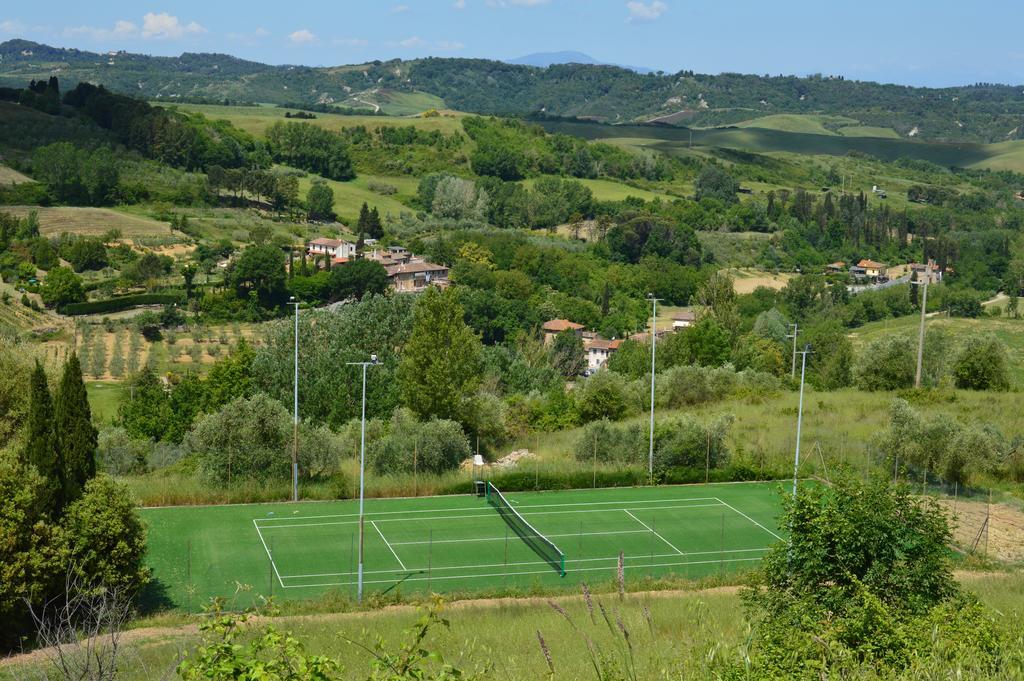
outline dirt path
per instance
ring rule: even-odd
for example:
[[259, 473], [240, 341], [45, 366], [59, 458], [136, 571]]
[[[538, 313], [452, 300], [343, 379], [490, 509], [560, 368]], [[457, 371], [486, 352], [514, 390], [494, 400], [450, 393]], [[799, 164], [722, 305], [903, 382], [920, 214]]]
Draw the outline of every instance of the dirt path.
[[[378, 610], [281, 616], [276, 618], [262, 617], [253, 618], [253, 622], [271, 621], [285, 628], [291, 623], [321, 622], [325, 625], [356, 619], [368, 619], [394, 614], [416, 614], [421, 606], [408, 604], [387, 606]], [[562, 604], [580, 602], [583, 598], [579, 593], [545, 597], [468, 599], [445, 604], [446, 611], [457, 611], [488, 608], [505, 608], [513, 606], [543, 606], [550, 602]], [[124, 631], [120, 640], [123, 645], [150, 645], [169, 639], [184, 639], [198, 634], [198, 627], [195, 623], [175, 627], [167, 626], [143, 627]], [[672, 590], [626, 593], [627, 601], [684, 597], [696, 597], [738, 594], [742, 586], [728, 585], [694, 590]], [[0, 669], [45, 662], [50, 651], [46, 649], [41, 649], [0, 659]], [[963, 583], [1010, 574], [1011, 573], [957, 571], [953, 574], [957, 580]]]

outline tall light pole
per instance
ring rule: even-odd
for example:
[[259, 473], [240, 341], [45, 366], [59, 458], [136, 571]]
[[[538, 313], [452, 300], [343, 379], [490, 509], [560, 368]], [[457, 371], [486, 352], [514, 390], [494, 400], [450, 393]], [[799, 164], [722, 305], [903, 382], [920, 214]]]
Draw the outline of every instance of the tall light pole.
[[366, 371], [368, 366], [378, 364], [378, 357], [372, 353], [369, 362], [350, 362], [346, 365], [361, 366], [362, 370], [361, 432], [360, 453], [359, 515], [358, 563], [357, 594], [358, 603], [362, 602], [363, 586], [364, 526], [365, 439], [366, 407]]
[[800, 390], [799, 393], [798, 416], [793, 482], [793, 498], [796, 499], [798, 471], [800, 458], [801, 433], [802, 427], [802, 415], [804, 395], [804, 387], [806, 363], [807, 355], [812, 352], [809, 344], [798, 354], [802, 354]]
[[786, 338], [791, 338], [793, 342], [792, 349], [791, 378], [795, 378], [795, 370], [797, 349], [798, 324], [794, 323], [788, 325], [792, 332], [786, 335]]
[[293, 295], [288, 302], [294, 306], [294, 353], [293, 400], [293, 439], [292, 462], [292, 483], [293, 491], [292, 500], [298, 502], [298, 446], [299, 442], [298, 433], [299, 420], [298, 401], [299, 357], [298, 351], [299, 337], [299, 303]]
[[923, 360], [923, 352], [925, 333], [926, 307], [927, 301], [927, 293], [930, 276], [930, 263], [926, 262], [924, 281], [912, 281], [910, 285], [920, 285], [922, 288], [922, 295], [919, 331], [919, 344], [917, 356], [917, 362], [915, 378], [915, 388], [921, 388]]
[[651, 394], [649, 436], [649, 475], [652, 485], [653, 482], [654, 429], [655, 395], [656, 342], [657, 335], [656, 316], [656, 310], [658, 299], [652, 293], [647, 295], [652, 303], [652, 317], [651, 344], [652, 348], [651, 365]]

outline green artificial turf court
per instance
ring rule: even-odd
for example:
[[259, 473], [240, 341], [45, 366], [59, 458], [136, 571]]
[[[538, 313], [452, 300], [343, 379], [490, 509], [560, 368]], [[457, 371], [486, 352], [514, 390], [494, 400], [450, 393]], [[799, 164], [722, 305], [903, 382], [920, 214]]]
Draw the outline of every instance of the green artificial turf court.
[[[517, 513], [564, 554], [564, 578], [550, 559], [534, 550], [486, 499], [472, 495], [439, 497], [367, 500], [364, 529], [364, 584], [366, 593], [400, 591], [466, 592], [608, 581], [615, 577], [620, 551], [623, 555], [626, 579], [673, 574], [694, 578], [753, 566], [782, 534], [777, 525], [781, 483], [722, 484], [516, 493], [504, 495]], [[159, 508], [142, 511], [149, 528], [149, 563], [168, 602], [173, 607], [195, 609], [211, 596], [219, 595], [247, 602], [261, 595], [289, 598], [311, 598], [333, 590], [354, 595], [357, 581], [358, 501]]]

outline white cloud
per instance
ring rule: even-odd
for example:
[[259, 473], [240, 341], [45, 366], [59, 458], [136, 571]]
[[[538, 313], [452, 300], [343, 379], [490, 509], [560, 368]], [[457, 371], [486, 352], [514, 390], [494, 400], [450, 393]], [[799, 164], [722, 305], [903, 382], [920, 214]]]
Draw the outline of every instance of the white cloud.
[[351, 47], [364, 47], [370, 44], [368, 40], [360, 38], [348, 37], [344, 38], [337, 38], [332, 41], [332, 44], [340, 46]]
[[404, 4], [399, 4], [392, 7], [391, 12], [393, 14], [398, 14], [407, 12], [411, 9], [408, 5]]
[[452, 8], [461, 10], [466, 8], [466, 0], [454, 0]]
[[263, 38], [270, 36], [271, 32], [264, 28], [259, 27], [250, 33], [244, 33], [230, 32], [225, 35], [230, 40], [242, 43], [249, 45], [253, 45]]
[[427, 46], [427, 42], [418, 36], [412, 36], [398, 42], [398, 47], [409, 48], [415, 48]]
[[201, 25], [193, 21], [183, 25], [176, 16], [165, 13], [151, 13], [144, 14], [141, 34], [143, 38], [168, 39], [178, 39], [187, 35], [205, 33], [206, 29]]
[[15, 34], [23, 32], [26, 28], [25, 25], [18, 21], [14, 20], [5, 20], [0, 22], [0, 33], [11, 34]]
[[551, 0], [487, 0], [488, 6], [493, 7], [523, 6], [524, 7], [533, 7], [546, 4]]
[[307, 29], [301, 29], [293, 32], [288, 36], [290, 41], [296, 44], [307, 44], [316, 42], [317, 39], [314, 33]]
[[643, 2], [634, 0], [625, 4], [629, 12], [629, 20], [653, 21], [661, 17], [668, 9], [668, 5], [661, 0], [654, 0], [647, 5]]
[[139, 27], [131, 21], [123, 20], [117, 20], [112, 28], [103, 28], [84, 25], [75, 27], [67, 27], [61, 33], [66, 37], [78, 37], [83, 36], [95, 40], [105, 40], [113, 38], [133, 38], [138, 36], [139, 32]]
[[456, 51], [464, 49], [465, 45], [461, 42], [448, 40], [430, 41], [426, 40], [419, 36], [412, 36], [399, 41], [390, 41], [386, 43], [387, 47], [409, 49], [427, 49], [441, 51]]

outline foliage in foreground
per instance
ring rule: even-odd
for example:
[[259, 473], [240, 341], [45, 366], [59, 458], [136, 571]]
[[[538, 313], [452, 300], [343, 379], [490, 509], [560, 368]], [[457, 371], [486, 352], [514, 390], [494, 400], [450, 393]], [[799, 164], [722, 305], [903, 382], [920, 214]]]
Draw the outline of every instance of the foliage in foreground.
[[912, 496], [906, 488], [894, 488], [880, 478], [865, 483], [844, 478], [832, 486], [806, 486], [788, 503], [781, 525], [789, 528], [790, 542], [777, 544], [766, 556], [752, 586], [742, 596], [755, 627], [746, 668], [735, 678], [847, 678], [870, 672], [881, 678], [918, 678], [923, 668], [937, 668], [983, 675], [998, 673], [1004, 663], [1001, 636], [990, 613], [974, 598], [962, 591], [953, 579], [947, 546], [952, 538], [947, 519], [935, 501]]

